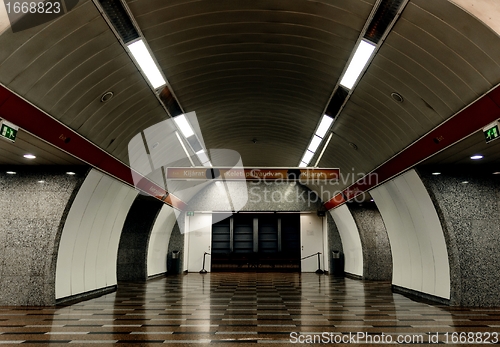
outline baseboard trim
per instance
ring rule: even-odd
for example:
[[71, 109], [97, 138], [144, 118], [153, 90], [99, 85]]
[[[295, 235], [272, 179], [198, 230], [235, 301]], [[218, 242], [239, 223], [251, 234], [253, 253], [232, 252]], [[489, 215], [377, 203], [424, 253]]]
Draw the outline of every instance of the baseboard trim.
[[111, 293], [117, 290], [117, 285], [112, 285], [114, 286], [110, 286], [103, 288], [101, 288], [86, 292], [58, 299], [56, 299], [56, 305], [69, 305], [77, 303], [83, 301], [91, 299], [107, 294]]
[[158, 278], [167, 276], [167, 272], [163, 272], [163, 273], [156, 274], [148, 276], [147, 280], [152, 280]]
[[436, 303], [449, 306], [450, 304], [450, 300], [414, 290], [402, 287], [396, 285], [392, 285], [392, 291], [399, 294], [403, 295], [409, 298], [417, 301], [430, 303], [435, 305]]
[[358, 280], [363, 280], [363, 277], [358, 275], [346, 272], [344, 272], [344, 276], [351, 279]]

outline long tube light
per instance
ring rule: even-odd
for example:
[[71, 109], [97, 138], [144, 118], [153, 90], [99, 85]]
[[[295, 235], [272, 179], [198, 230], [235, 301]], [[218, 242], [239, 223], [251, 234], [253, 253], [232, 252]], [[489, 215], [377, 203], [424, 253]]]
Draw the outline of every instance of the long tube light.
[[[191, 148], [195, 153], [203, 166], [208, 167], [213, 167], [208, 157], [206, 151], [202, 147], [197, 138], [192, 127], [184, 114], [172, 118], [174, 121], [177, 127], [181, 132], [184, 137], [187, 141]], [[184, 145], [180, 139], [179, 139], [192, 165], [194, 165]], [[202, 149], [195, 151], [197, 147]]]
[[299, 164], [299, 167], [307, 167], [314, 155], [333, 122], [333, 118], [326, 115], [323, 116], [314, 135], [309, 144]]
[[185, 138], [187, 138], [195, 134], [191, 126], [187, 120], [184, 114], [183, 114], [173, 118], [176, 124], [181, 131]]
[[166, 82], [158, 67], [152, 57], [150, 53], [142, 39], [140, 39], [132, 43], [127, 46], [135, 60], [153, 88], [156, 89], [166, 84]]
[[375, 49], [375, 45], [365, 40], [361, 40], [355, 52], [343, 77], [340, 82], [341, 85], [351, 90], [354, 85], [363, 71], [372, 54]]

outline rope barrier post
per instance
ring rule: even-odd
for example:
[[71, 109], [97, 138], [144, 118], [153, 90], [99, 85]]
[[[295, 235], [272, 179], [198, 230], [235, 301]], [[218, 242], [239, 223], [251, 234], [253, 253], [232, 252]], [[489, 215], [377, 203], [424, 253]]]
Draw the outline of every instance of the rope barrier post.
[[205, 270], [205, 257], [207, 254], [210, 255], [209, 253], [205, 252], [204, 253], [203, 258], [203, 262], [202, 271], [201, 269], [199, 273], [202, 274], [207, 274], [207, 270]]
[[318, 252], [317, 254], [318, 262], [318, 268], [315, 273], [318, 274], [324, 274], [324, 272], [325, 271], [321, 270], [320, 259], [320, 254], [322, 253]]

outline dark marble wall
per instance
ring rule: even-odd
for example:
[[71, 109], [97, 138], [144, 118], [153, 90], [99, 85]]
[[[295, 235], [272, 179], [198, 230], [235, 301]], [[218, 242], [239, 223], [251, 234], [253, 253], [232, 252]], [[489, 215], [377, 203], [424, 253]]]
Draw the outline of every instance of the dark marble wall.
[[[181, 234], [178, 223], [175, 223], [171, 234], [169, 243], [168, 247], [167, 262], [168, 265], [167, 270], [167, 275], [182, 273], [183, 269], [184, 245], [184, 234]], [[172, 266], [172, 251], [180, 251], [179, 258], [179, 268], [175, 270]]]
[[391, 248], [386, 228], [381, 215], [374, 203], [368, 202], [360, 206], [357, 204], [347, 204], [357, 226], [359, 233], [362, 246], [363, 256], [363, 279], [372, 280], [388, 281], [392, 280], [392, 257]]
[[[327, 221], [328, 243], [328, 255], [330, 263], [329, 269], [323, 269], [330, 272], [330, 274], [335, 274], [343, 277], [344, 271], [344, 265], [345, 259], [344, 259], [342, 243], [338, 229], [330, 213], [327, 212], [326, 215]], [[334, 251], [340, 251], [340, 262], [338, 263], [334, 260], [332, 253]], [[335, 269], [336, 265], [340, 267], [340, 269]]]
[[[24, 167], [0, 167], [0, 208], [2, 221], [0, 227], [0, 305], [28, 305], [32, 306], [55, 305], [55, 277], [58, 246], [65, 220], [71, 204], [84, 180], [87, 171], [87, 167], [71, 168], [62, 167], [26, 166]], [[73, 171], [77, 173], [73, 176], [67, 175], [66, 171]], [[7, 170], [16, 171], [15, 175], [6, 174]]]
[[131, 207], [126, 217], [119, 243], [117, 265], [117, 281], [146, 281], [148, 277], [147, 270], [147, 258], [148, 242], [157, 216], [164, 203], [154, 198], [138, 195]]
[[420, 169], [419, 173], [434, 203], [443, 228], [447, 245], [450, 269], [451, 292], [450, 305], [483, 307], [488, 306], [500, 306], [500, 289], [498, 285], [500, 276], [500, 268], [497, 261], [500, 256], [500, 177], [492, 175], [484, 175], [472, 173], [463, 173], [459, 175], [448, 174], [444, 172], [437, 176], [432, 175], [430, 170]]

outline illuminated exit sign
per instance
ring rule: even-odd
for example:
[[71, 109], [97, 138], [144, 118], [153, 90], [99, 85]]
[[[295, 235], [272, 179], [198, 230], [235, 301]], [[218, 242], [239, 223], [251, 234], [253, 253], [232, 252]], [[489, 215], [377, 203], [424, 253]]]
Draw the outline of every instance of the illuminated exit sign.
[[483, 132], [485, 137], [486, 143], [488, 143], [500, 137], [499, 125], [498, 121], [494, 121], [496, 122], [490, 124], [484, 128], [483, 127]]
[[9, 141], [14, 142], [18, 131], [18, 127], [11, 123], [4, 120], [3, 119], [0, 123], [0, 137]]

